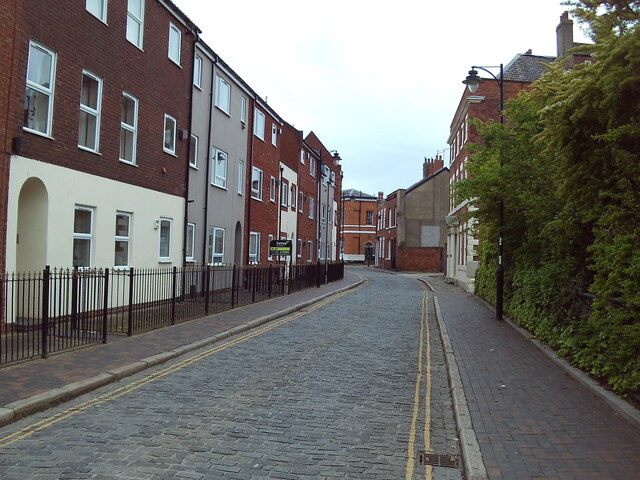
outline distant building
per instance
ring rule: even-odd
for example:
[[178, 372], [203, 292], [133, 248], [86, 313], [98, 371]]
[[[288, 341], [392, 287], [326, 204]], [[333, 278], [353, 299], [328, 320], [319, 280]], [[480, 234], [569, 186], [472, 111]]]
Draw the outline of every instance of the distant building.
[[423, 179], [407, 189], [399, 189], [385, 198], [380, 193], [378, 198], [377, 239], [378, 243], [376, 263], [378, 267], [404, 271], [430, 271], [445, 272], [446, 234], [445, 216], [448, 211], [449, 187], [449, 169], [445, 167], [441, 156], [437, 155], [435, 159], [425, 159], [423, 166]]
[[373, 265], [376, 239], [376, 219], [377, 209], [375, 196], [353, 189], [347, 189], [342, 193], [341, 236], [341, 250], [340, 257], [347, 262], [361, 262], [370, 261]]

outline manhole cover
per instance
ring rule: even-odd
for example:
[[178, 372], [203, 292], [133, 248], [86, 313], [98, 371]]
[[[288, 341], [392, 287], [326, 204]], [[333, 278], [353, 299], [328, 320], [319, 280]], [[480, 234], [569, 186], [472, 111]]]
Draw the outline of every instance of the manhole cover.
[[434, 454], [422, 452], [419, 457], [419, 461], [421, 465], [426, 465], [449, 468], [459, 468], [459, 464], [460, 460], [459, 456], [451, 455]]

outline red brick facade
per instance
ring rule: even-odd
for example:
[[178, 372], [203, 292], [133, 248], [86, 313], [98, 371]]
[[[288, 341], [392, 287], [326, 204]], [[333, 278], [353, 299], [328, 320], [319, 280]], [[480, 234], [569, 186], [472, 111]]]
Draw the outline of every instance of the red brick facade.
[[[16, 35], [15, 73], [11, 95], [13, 105], [8, 136], [22, 138], [22, 155], [95, 175], [178, 196], [186, 195], [186, 168], [189, 150], [188, 135], [180, 135], [181, 130], [190, 131], [190, 106], [194, 36], [193, 26], [187, 27], [158, 2], [145, 2], [143, 51], [126, 39], [127, 4], [125, 0], [108, 2], [108, 26], [87, 11], [84, 2], [73, 2], [26, 0], [24, 4], [25, 29]], [[51, 138], [26, 132], [22, 127], [22, 107], [30, 39], [56, 52], [57, 56]], [[103, 78], [99, 155], [78, 148], [78, 114], [83, 69]], [[119, 161], [121, 108], [124, 91], [139, 99], [139, 110], [136, 167]], [[177, 121], [176, 156], [163, 152], [164, 114], [172, 115]], [[169, 22], [182, 30], [180, 67], [168, 58]]]

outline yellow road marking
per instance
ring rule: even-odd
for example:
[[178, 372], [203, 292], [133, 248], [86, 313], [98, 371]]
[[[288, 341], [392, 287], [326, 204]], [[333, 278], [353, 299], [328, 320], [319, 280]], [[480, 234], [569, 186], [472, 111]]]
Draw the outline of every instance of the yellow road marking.
[[[430, 337], [428, 323], [428, 294], [426, 289], [423, 294], [422, 308], [419, 341], [418, 362], [414, 393], [412, 420], [411, 421], [407, 450], [407, 463], [405, 473], [405, 480], [412, 480], [414, 475], [416, 451], [415, 450], [415, 444], [417, 432], [417, 424], [421, 401], [421, 388], [423, 373], [425, 377], [425, 418], [424, 433], [425, 451], [428, 451], [430, 447], [430, 435], [429, 431], [430, 417], [430, 392], [431, 388], [430, 365]], [[425, 477], [427, 480], [431, 479], [432, 473], [431, 467], [427, 466], [425, 472]], [[425, 365], [423, 370], [423, 355], [426, 349], [426, 354]]]
[[307, 309], [270, 323], [229, 341], [221, 345], [217, 345], [186, 359], [117, 389], [87, 401], [27, 426], [7, 436], [0, 438], [0, 448], [8, 446], [20, 440], [27, 438], [36, 433], [87, 410], [116, 399], [175, 372], [179, 371], [212, 355], [244, 342], [306, 315], [323, 307], [350, 293], [354, 292], [362, 288], [367, 282], [366, 277], [361, 277], [365, 283], [353, 289], [341, 292], [318, 302]]

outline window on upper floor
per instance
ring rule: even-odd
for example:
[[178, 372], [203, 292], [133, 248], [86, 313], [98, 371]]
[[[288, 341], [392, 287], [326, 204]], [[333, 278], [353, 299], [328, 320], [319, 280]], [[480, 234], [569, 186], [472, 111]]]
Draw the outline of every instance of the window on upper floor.
[[230, 84], [225, 81], [222, 77], [216, 75], [216, 84], [215, 105], [224, 112], [229, 115], [230, 113], [231, 89]]
[[300, 162], [301, 164], [305, 164], [305, 153], [304, 149], [301, 149], [300, 154]]
[[309, 219], [314, 219], [315, 213], [315, 200], [313, 197], [309, 197]]
[[165, 113], [164, 120], [164, 131], [163, 150], [167, 153], [174, 155], [176, 154], [176, 132], [177, 128], [176, 119], [169, 115]]
[[86, 0], [86, 10], [100, 20], [106, 24], [107, 18], [107, 0]]
[[244, 191], [244, 161], [240, 160], [238, 161], [237, 180], [237, 192], [239, 195], [243, 195]]
[[172, 23], [170, 23], [169, 26], [168, 56], [168, 58], [178, 65], [180, 65], [181, 55], [181, 30]]
[[368, 225], [372, 226], [373, 224], [373, 211], [369, 210], [366, 211], [365, 224]]
[[251, 197], [258, 200], [262, 200], [263, 176], [263, 171], [253, 166], [252, 170], [251, 185]]
[[273, 122], [272, 127], [272, 145], [277, 146], [278, 128], [277, 124]]
[[246, 126], [247, 118], [247, 100], [245, 96], [241, 97], [240, 114], [240, 119], [244, 126], [245, 124]]
[[24, 129], [36, 133], [51, 136], [52, 127], [54, 90], [56, 63], [56, 53], [35, 42], [31, 41], [29, 45], [29, 51], [24, 108]]
[[213, 163], [212, 167], [212, 173], [211, 184], [223, 188], [227, 188], [227, 178], [228, 158], [227, 153], [224, 152], [215, 148], [214, 147], [212, 158]]
[[292, 210], [296, 210], [297, 204], [296, 205], [297, 199], [296, 185], [291, 185], [291, 208]]
[[300, 213], [303, 213], [304, 211], [304, 193], [301, 191], [299, 191], [298, 194], [298, 208]]
[[281, 206], [286, 207], [290, 206], [289, 205], [289, 185], [286, 181], [281, 181], [280, 190], [280, 202]]
[[270, 183], [269, 198], [271, 202], [275, 202], [276, 200], [276, 181], [275, 177], [271, 176], [270, 179]]
[[265, 115], [257, 109], [255, 109], [254, 114], [254, 126], [253, 131], [254, 135], [264, 141], [265, 127]]
[[120, 152], [119, 157], [121, 161], [133, 164], [136, 163], [137, 128], [138, 126], [138, 99], [130, 94], [123, 92], [121, 111], [120, 147]]
[[115, 234], [114, 257], [114, 267], [124, 267], [129, 266], [131, 233], [131, 223], [132, 213], [117, 212], [115, 222]]
[[196, 135], [192, 134], [190, 138], [190, 145], [189, 164], [192, 168], [196, 168], [197, 170], [198, 158], [199, 139]]
[[201, 88], [202, 78], [202, 74], [203, 60], [201, 56], [196, 54], [194, 60], [194, 71], [193, 75], [194, 75], [193, 83], [197, 88]]
[[267, 259], [268, 261], [272, 261], [273, 260], [273, 256], [271, 254], [271, 243], [274, 239], [274, 235], [270, 234], [268, 236], [268, 241], [267, 246], [269, 254], [268, 255]]
[[315, 178], [316, 176], [316, 160], [313, 156], [309, 156], [309, 167], [310, 175]]
[[94, 74], [85, 70], [82, 75], [80, 107], [78, 139], [78, 146], [84, 149], [94, 152], [98, 152], [99, 148], [99, 141], [101, 110], [102, 90], [102, 79]]
[[145, 8], [144, 0], [128, 0], [127, 9], [126, 38], [130, 42], [142, 50], [143, 44], [144, 22], [144, 6]]

